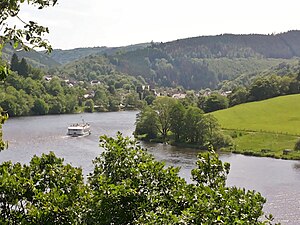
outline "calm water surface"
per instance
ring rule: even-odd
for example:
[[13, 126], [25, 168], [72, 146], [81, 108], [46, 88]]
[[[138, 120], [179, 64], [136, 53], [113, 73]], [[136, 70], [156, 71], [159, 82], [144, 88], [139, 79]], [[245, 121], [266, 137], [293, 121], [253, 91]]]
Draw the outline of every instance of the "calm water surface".
[[[118, 130], [127, 136], [131, 136], [134, 129], [135, 116], [137, 112], [133, 111], [127, 112], [118, 112], [85, 114], [11, 118], [7, 121], [3, 127], [4, 133], [4, 139], [9, 141], [9, 149], [0, 153], [0, 162], [11, 160], [11, 161], [16, 162], [28, 163], [33, 155], [40, 155], [53, 150], [57, 156], [65, 158], [65, 162], [82, 167], [83, 171], [86, 175], [93, 170], [92, 160], [104, 150], [98, 146], [99, 136], [105, 134], [111, 136], [115, 136]], [[231, 163], [231, 168], [228, 180], [227, 185], [242, 187], [259, 191], [267, 200], [264, 211], [273, 214], [277, 222], [284, 224], [300, 224], [300, 161], [279, 160], [267, 158], [250, 157], [233, 154], [221, 154], [221, 160]], [[181, 170], [180, 175], [190, 182], [190, 170], [195, 167], [198, 150], [174, 147], [162, 144], [156, 144], [140, 143], [145, 147], [159, 160], [165, 161], [167, 165], [180, 166]], [[66, 136], [67, 128], [69, 124], [81, 121], [83, 119], [91, 124], [92, 132], [91, 136], [75, 138]]]

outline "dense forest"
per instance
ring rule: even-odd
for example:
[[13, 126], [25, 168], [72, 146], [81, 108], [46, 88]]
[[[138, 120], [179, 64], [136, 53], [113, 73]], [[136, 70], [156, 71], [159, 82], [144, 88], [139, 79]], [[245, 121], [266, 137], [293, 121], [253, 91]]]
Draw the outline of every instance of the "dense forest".
[[300, 39], [300, 31], [290, 31], [290, 32], [274, 35], [237, 35], [227, 34], [215, 36], [206, 36], [184, 39], [160, 44], [154, 43], [147, 48], [112, 56], [110, 61], [115, 64], [119, 70], [131, 74], [144, 76], [147, 82], [153, 82], [165, 86], [182, 86], [187, 89], [217, 88], [219, 83], [226, 80], [231, 80], [243, 74], [253, 73], [264, 70], [283, 62], [294, 61], [293, 57], [300, 56], [298, 44]]

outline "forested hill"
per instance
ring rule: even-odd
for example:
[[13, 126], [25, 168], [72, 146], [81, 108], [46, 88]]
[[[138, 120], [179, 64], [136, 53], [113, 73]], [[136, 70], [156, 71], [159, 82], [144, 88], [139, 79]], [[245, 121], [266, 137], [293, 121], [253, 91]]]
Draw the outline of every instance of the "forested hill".
[[215, 36], [205, 36], [185, 39], [164, 43], [154, 43], [147, 48], [116, 55], [110, 56], [111, 61], [119, 71], [137, 76], [141, 75], [145, 78], [147, 82], [153, 82], [163, 86], [175, 86], [180, 85], [188, 89], [215, 88], [222, 82], [226, 80], [232, 80], [244, 74], [257, 73], [275, 66], [283, 62], [295, 61], [295, 57], [300, 57], [300, 31], [290, 31], [285, 33], [274, 35], [261, 35], [257, 34], [243, 35], [239, 35], [227, 34]]
[[[288, 59], [294, 57], [300, 57], [300, 31], [295, 30], [283, 33], [266, 35], [258, 34], [243, 34], [239, 35], [233, 34], [224, 34], [213, 36], [202, 36], [183, 39], [157, 44], [152, 43], [152, 47], [154, 45], [173, 58], [181, 57], [194, 58], [220, 58], [224, 57], [229, 58], [251, 58], [255, 57], [274, 58], [281, 58]], [[150, 43], [143, 43], [120, 47], [106, 47], [80, 48], [72, 49], [68, 50], [54, 49], [50, 57], [57, 62], [64, 64], [84, 57], [93, 54], [104, 54], [111, 55], [135, 51], [140, 52], [138, 51], [150, 45]]]
[[174, 57], [210, 58], [218, 58], [222, 57], [235, 58], [241, 58], [257, 57], [259, 56], [269, 58], [284, 58], [286, 59], [300, 56], [300, 31], [290, 31], [285, 33], [267, 35], [255, 34], [241, 35], [225, 34], [214, 36], [203, 36], [168, 42], [162, 45], [166, 52]]
[[[88, 74], [92, 74], [103, 75], [101, 71], [97, 69], [97, 63], [91, 55], [100, 58], [102, 68], [113, 68], [116, 73], [143, 77], [147, 83], [162, 86], [182, 86], [187, 89], [218, 88], [225, 81], [232, 81], [239, 77], [249, 76], [247, 74], [257, 74], [283, 63], [289, 63], [297, 61], [300, 56], [300, 31], [291, 31], [284, 33], [267, 35], [255, 34], [242, 35], [226, 34], [214, 36], [203, 36], [178, 40], [164, 43], [146, 43], [114, 48], [103, 47], [87, 48], [80, 48], [69, 50], [54, 50], [51, 55], [49, 61], [44, 62], [53, 65], [57, 62], [64, 64], [71, 62], [67, 67], [76, 64], [81, 64], [81, 61], [89, 64], [89, 71], [76, 69], [76, 78], [83, 80], [87, 80]], [[39, 57], [35, 56], [42, 65], [43, 61]], [[102, 56], [106, 60], [101, 60]], [[86, 61], [91, 58], [91, 62]], [[239, 78], [239, 82], [244, 80]], [[18, 54], [19, 58], [23, 57]]]
[[106, 46], [101, 47], [81, 48], [77, 48], [68, 50], [54, 49], [50, 55], [51, 58], [56, 61], [63, 64], [77, 60], [81, 58], [83, 58], [90, 55], [110, 55], [129, 51], [133, 51], [137, 49], [144, 48], [150, 45], [149, 43], [140, 43], [142, 44], [138, 44], [121, 47], [104, 47]]
[[33, 50], [28, 52], [21, 50], [22, 51], [13, 49], [13, 47], [9, 45], [6, 45], [3, 49], [2, 53], [2, 57], [5, 61], [10, 62], [12, 56], [15, 52], [17, 54], [19, 58], [25, 58], [29, 64], [30, 64], [35, 67], [42, 68], [44, 68], [55, 67], [60, 65], [60, 63], [51, 58], [50, 55], [49, 55], [45, 53], [41, 53]]

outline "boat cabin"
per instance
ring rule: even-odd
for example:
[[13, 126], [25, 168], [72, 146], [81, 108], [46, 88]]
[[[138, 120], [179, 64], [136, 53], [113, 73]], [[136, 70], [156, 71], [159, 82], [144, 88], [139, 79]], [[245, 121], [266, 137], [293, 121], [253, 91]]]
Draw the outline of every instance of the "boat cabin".
[[90, 127], [91, 126], [87, 123], [80, 123], [82, 124], [76, 123], [78, 124], [72, 124], [72, 125], [68, 127], [68, 130], [67, 135], [69, 135], [73, 137], [82, 136], [86, 136], [91, 134]]

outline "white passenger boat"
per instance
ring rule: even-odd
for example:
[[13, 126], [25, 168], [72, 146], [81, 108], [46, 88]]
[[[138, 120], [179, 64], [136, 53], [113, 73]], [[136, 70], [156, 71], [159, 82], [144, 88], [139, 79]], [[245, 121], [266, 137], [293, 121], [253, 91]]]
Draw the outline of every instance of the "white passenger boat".
[[74, 137], [82, 136], [86, 136], [91, 134], [90, 125], [89, 123], [85, 123], [83, 119], [83, 122], [81, 123], [76, 123], [69, 126], [68, 129], [67, 135]]

